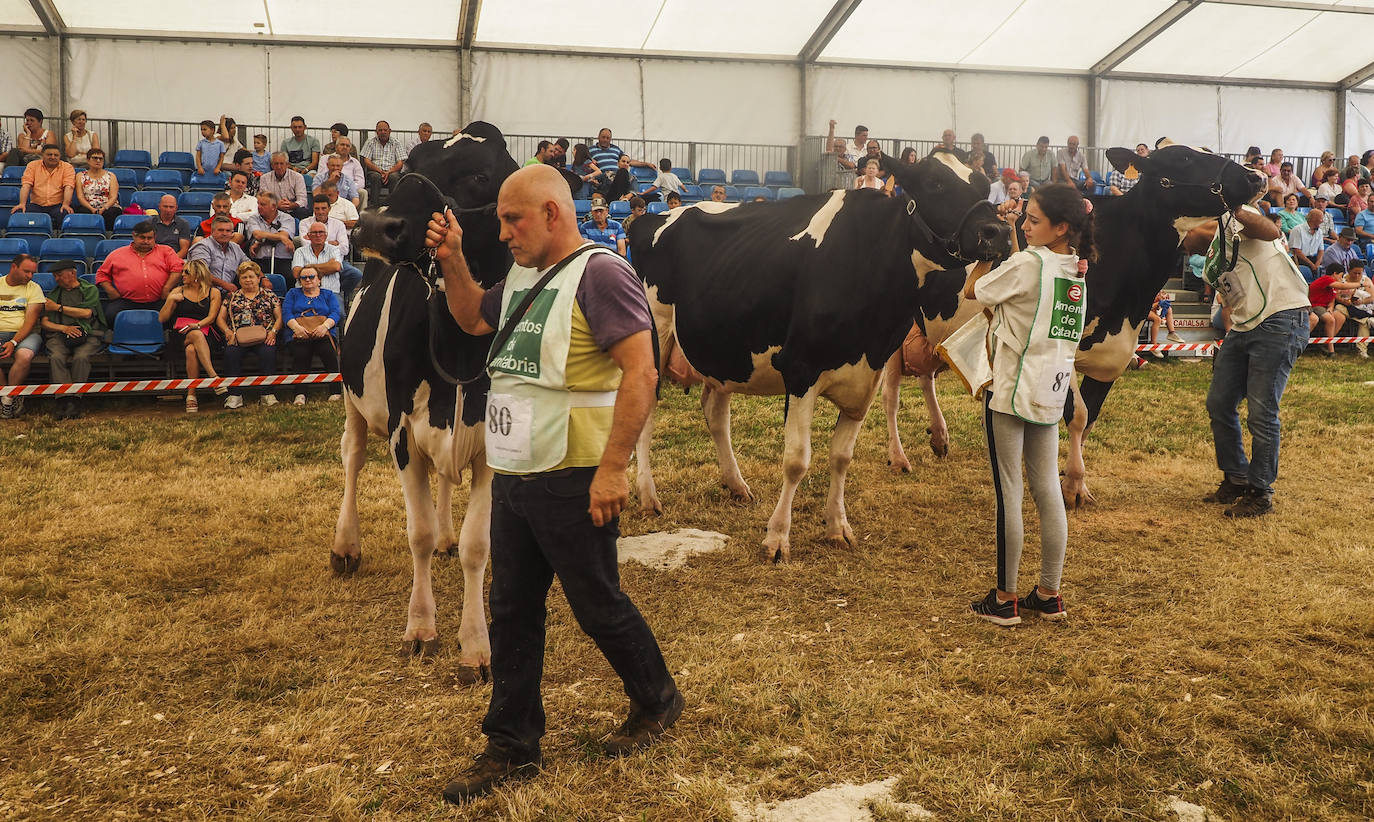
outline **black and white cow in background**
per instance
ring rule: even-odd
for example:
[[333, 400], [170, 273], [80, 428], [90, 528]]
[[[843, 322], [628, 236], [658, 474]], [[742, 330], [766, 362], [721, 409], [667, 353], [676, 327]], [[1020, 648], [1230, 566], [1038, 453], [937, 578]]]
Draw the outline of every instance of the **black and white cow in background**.
[[[1194, 226], [1218, 217], [1253, 198], [1263, 185], [1256, 175], [1222, 156], [1162, 140], [1154, 153], [1143, 159], [1127, 148], [1109, 148], [1106, 158], [1121, 172], [1133, 163], [1140, 174], [1139, 181], [1125, 196], [1095, 199], [1092, 217], [1096, 258], [1087, 269], [1088, 299], [1085, 331], [1074, 363], [1082, 382], [1070, 390], [1065, 411], [1070, 437], [1062, 488], [1066, 502], [1076, 508], [1093, 500], [1086, 486], [1083, 442], [1113, 382], [1125, 372], [1133, 357], [1138, 336], [1156, 295], [1176, 268], [1178, 249], [1184, 234]], [[962, 269], [932, 274], [921, 291], [918, 325], [924, 332], [925, 347], [931, 350], [982, 308], [975, 302], [961, 297], [966, 274]], [[896, 420], [901, 360], [895, 356], [884, 379], [884, 403], [888, 414], [889, 462], [898, 468], [909, 468], [898, 437]], [[946, 427], [938, 405], [929, 389], [926, 394], [933, 448]], [[907, 359], [923, 378], [923, 389], [929, 384], [931, 357], [909, 353]]]
[[[660, 338], [660, 373], [683, 372], [682, 359], [705, 380], [702, 401], [727, 485], [736, 495], [749, 496], [729, 444], [729, 394], [788, 395], [783, 466], [784, 485], [764, 538], [765, 554], [775, 561], [789, 559], [791, 510], [794, 493], [809, 465], [812, 417], [818, 397], [825, 396], [840, 409], [830, 448], [831, 483], [826, 510], [828, 539], [853, 544], [844, 506], [844, 480], [859, 430], [873, 400], [882, 368], [911, 327], [918, 305], [918, 294], [928, 274], [967, 262], [996, 260], [1009, 253], [1009, 230], [986, 200], [989, 184], [948, 153], [940, 152], [911, 167], [884, 157], [905, 193], [893, 199], [865, 190], [846, 190], [778, 202], [735, 205], [708, 202], [637, 219], [630, 230], [633, 263], [649, 289]], [[644, 509], [660, 510], [649, 458], [653, 424], [652, 415], [637, 445], [637, 489]]]
[[[482, 428], [489, 383], [485, 376], [463, 387], [451, 380], [482, 372], [491, 338], [466, 335], [451, 318], [423, 244], [430, 213], [453, 207], [464, 229], [464, 254], [472, 274], [489, 288], [506, 275], [512, 259], [500, 236], [494, 208], [502, 181], [517, 169], [499, 129], [477, 121], [446, 142], [432, 141], [418, 145], [406, 161], [405, 174], [395, 187], [388, 206], [364, 211], [354, 241], [369, 259], [362, 284], [346, 322], [340, 352], [346, 418], [340, 447], [346, 480], [330, 561], [337, 574], [352, 574], [361, 562], [356, 482], [366, 458], [367, 433], [385, 437], [405, 496], [408, 540], [413, 560], [413, 580], [404, 639], [411, 654], [427, 656], [439, 648], [430, 565], [436, 551], [452, 551], [455, 544], [450, 491], [467, 470], [471, 476], [471, 493], [456, 546], [464, 574], [464, 596], [460, 632], [459, 680], [471, 683], [487, 678], [490, 651], [483, 600], [483, 581], [489, 550], [491, 472], [485, 461]], [[438, 474], [438, 503], [430, 501], [430, 468]]]

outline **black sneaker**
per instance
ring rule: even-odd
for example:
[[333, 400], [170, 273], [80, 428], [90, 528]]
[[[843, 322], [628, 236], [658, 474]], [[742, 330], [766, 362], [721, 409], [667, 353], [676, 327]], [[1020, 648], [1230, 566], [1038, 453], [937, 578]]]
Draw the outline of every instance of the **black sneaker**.
[[1242, 498], [1248, 485], [1234, 483], [1229, 478], [1224, 477], [1217, 489], [1203, 498], [1204, 502], [1229, 505]]
[[660, 713], [650, 714], [642, 710], [638, 705], [632, 704], [630, 712], [626, 720], [603, 744], [603, 750], [607, 756], [622, 756], [651, 744], [673, 726], [683, 712], [685, 701], [680, 691], [675, 691], [666, 709]]
[[11, 397], [0, 398], [0, 419], [10, 419], [15, 416], [14, 409], [14, 401]]
[[1272, 495], [1247, 486], [1242, 497], [1222, 513], [1226, 516], [1232, 518], [1247, 518], [1261, 516], [1273, 510]]
[[540, 757], [524, 761], [515, 761], [489, 750], [476, 756], [472, 765], [461, 773], [445, 787], [442, 793], [444, 800], [454, 804], [460, 804], [468, 799], [487, 794], [499, 783], [529, 778], [539, 770], [541, 763]]
[[1004, 627], [1020, 624], [1022, 620], [1020, 614], [1017, 600], [1003, 601], [998, 600], [996, 589], [992, 589], [984, 599], [971, 603], [971, 610], [978, 617]]
[[1033, 588], [1031, 592], [1019, 599], [1017, 603], [1019, 610], [1029, 613], [1035, 613], [1048, 620], [1058, 620], [1066, 617], [1067, 613], [1062, 596], [1057, 594], [1047, 599], [1039, 597], [1037, 590]]

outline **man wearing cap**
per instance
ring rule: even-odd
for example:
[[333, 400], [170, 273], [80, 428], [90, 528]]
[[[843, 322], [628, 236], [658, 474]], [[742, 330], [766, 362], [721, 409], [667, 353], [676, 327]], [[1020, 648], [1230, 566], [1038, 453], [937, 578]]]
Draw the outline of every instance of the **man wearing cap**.
[[1332, 264], [1340, 265], [1342, 275], [1348, 270], [1349, 264], [1352, 260], [1359, 259], [1353, 244], [1357, 236], [1354, 228], [1347, 226], [1342, 228], [1337, 238], [1337, 242], [1324, 250], [1323, 265], [1328, 270]]
[[1001, 205], [1008, 197], [1008, 187], [1019, 180], [1016, 170], [1009, 167], [1003, 169], [998, 179], [991, 184], [988, 201], [994, 205]]
[[580, 232], [584, 238], [614, 250], [623, 257], [626, 255], [626, 236], [622, 225], [617, 221], [608, 219], [608, 208], [605, 200], [598, 197], [592, 200], [590, 219], [581, 224]]
[[1030, 190], [1049, 183], [1055, 168], [1055, 157], [1049, 150], [1049, 139], [1046, 135], [1038, 138], [1035, 148], [1024, 153], [1019, 166], [1019, 170], [1028, 174]]
[[[37, 258], [27, 254], [18, 254], [11, 263], [9, 272], [0, 281], [0, 360], [13, 359], [8, 375], [0, 367], [0, 386], [23, 384], [41, 342], [38, 325], [44, 302], [42, 291], [32, 280], [37, 268]], [[23, 406], [23, 398], [6, 396], [0, 399], [0, 418], [8, 419], [19, 416]]]
[[[90, 360], [102, 347], [101, 339], [105, 325], [99, 302], [99, 290], [94, 284], [83, 281], [77, 276], [77, 263], [62, 259], [54, 268], [55, 287], [47, 293], [45, 302], [46, 312], [41, 321], [46, 337], [45, 346], [48, 354], [53, 383], [81, 383], [89, 380]], [[80, 416], [76, 395], [66, 395], [58, 399], [57, 419], [74, 419]]]

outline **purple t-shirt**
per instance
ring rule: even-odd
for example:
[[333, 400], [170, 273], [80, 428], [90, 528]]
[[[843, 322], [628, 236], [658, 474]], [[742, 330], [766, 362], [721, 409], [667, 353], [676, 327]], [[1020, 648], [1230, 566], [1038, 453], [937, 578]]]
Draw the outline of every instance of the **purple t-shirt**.
[[[643, 285], [625, 260], [614, 254], [594, 253], [588, 260], [575, 297], [599, 348], [606, 352], [616, 343], [635, 333], [652, 329], [650, 313]], [[500, 327], [504, 280], [486, 292], [481, 303], [481, 317], [492, 328]]]

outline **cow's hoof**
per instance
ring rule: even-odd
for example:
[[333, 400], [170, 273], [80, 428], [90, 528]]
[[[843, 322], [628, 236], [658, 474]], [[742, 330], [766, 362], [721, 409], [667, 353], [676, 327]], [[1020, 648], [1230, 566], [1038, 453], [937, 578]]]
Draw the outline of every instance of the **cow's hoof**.
[[763, 552], [765, 560], [775, 564], [785, 563], [790, 561], [790, 543], [786, 540], [770, 540], [766, 539], [763, 544]]
[[330, 557], [330, 564], [333, 574], [340, 577], [350, 577], [358, 570], [361, 559], [361, 555], [353, 556], [347, 556], [341, 555], [331, 552]]
[[434, 556], [442, 558], [457, 558], [460, 554], [460, 550], [457, 541], [448, 543], [446, 546], [437, 547], [435, 551]]
[[428, 661], [438, 654], [440, 649], [440, 640], [437, 636], [430, 639], [411, 639], [405, 641], [402, 650], [402, 657], [417, 658], [423, 661]]
[[732, 499], [739, 502], [752, 504], [755, 500], [753, 494], [747, 486], [735, 487], [722, 483], [721, 487], [729, 491]]
[[844, 533], [828, 535], [827, 540], [831, 547], [835, 549], [852, 549], [854, 546], [854, 540], [852, 532], [847, 527]]
[[662, 516], [664, 512], [664, 509], [660, 502], [656, 501], [642, 503], [639, 507], [640, 513], [645, 515]]
[[906, 474], [911, 473], [912, 467], [909, 461], [903, 455], [900, 460], [888, 459], [887, 464], [892, 470], [894, 474]]
[[935, 435], [932, 429], [928, 428], [926, 432], [931, 437], [930, 442], [931, 449], [935, 456], [942, 459], [948, 455], [949, 445], [947, 432], [940, 436]]
[[460, 664], [457, 669], [456, 680], [461, 686], [476, 686], [490, 682], [491, 674], [489, 665], [482, 664], [472, 665]]

